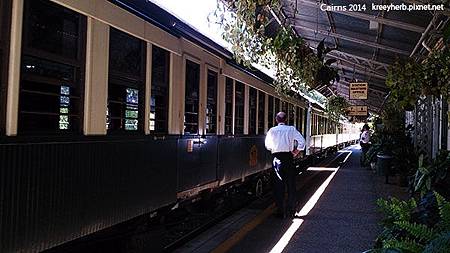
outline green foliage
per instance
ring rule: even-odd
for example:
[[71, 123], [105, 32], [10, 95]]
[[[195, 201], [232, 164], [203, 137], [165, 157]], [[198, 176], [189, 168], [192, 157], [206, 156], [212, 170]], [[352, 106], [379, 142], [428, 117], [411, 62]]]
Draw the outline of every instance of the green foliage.
[[344, 97], [338, 96], [334, 96], [330, 98], [329, 99], [326, 105], [326, 110], [330, 119], [335, 122], [338, 122], [341, 115], [345, 115], [349, 105], [347, 101]]
[[441, 218], [441, 222], [439, 225], [443, 231], [450, 231], [450, 202], [447, 202], [444, 198], [444, 197], [439, 194], [440, 193], [435, 192], [435, 195], [439, 210], [439, 214]]
[[397, 227], [395, 223], [401, 221], [411, 221], [411, 213], [413, 209], [417, 207], [417, 202], [413, 199], [406, 201], [402, 201], [398, 199], [394, 198], [390, 198], [389, 200], [381, 199], [377, 199], [377, 204], [384, 216], [382, 223], [385, 227], [392, 229]]
[[[333, 60], [326, 60], [325, 55], [333, 49], [324, 47], [324, 40], [319, 44], [316, 55], [305, 41], [294, 33], [290, 26], [286, 24], [287, 18], [283, 18], [281, 7], [281, 0], [219, 0], [217, 7], [213, 14], [216, 18], [216, 22], [222, 26], [224, 31], [222, 35], [225, 40], [231, 44], [233, 53], [237, 61], [249, 67], [256, 63], [271, 69], [275, 67], [275, 83], [277, 91], [285, 94], [292, 89], [297, 91], [308, 92], [308, 87], [313, 89], [319, 86], [328, 85], [340, 79], [336, 70], [331, 67]], [[282, 18], [280, 27], [275, 31], [268, 32], [267, 27], [274, 13], [278, 18]]]
[[421, 93], [422, 77], [422, 65], [418, 63], [411, 59], [407, 61], [396, 61], [389, 69], [388, 74], [386, 78], [386, 83], [387, 87], [391, 90], [391, 96], [396, 104], [401, 108], [405, 108], [414, 106], [418, 98]]
[[424, 253], [446, 253], [450, 252], [450, 232], [448, 232], [440, 235], [435, 239], [430, 242], [426, 247], [423, 252]]
[[415, 220], [413, 214], [418, 207], [414, 199], [407, 201], [403, 201], [393, 198], [389, 200], [379, 199], [377, 202], [384, 215], [384, 218], [382, 223], [385, 228], [383, 232], [378, 238], [379, 245], [374, 250], [369, 252], [403, 252], [417, 253], [422, 252], [432, 253], [449, 252], [450, 248], [450, 203], [435, 191], [434, 194], [439, 212], [439, 222], [433, 225], [428, 225], [419, 223]]
[[387, 249], [397, 249], [401, 252], [419, 253], [423, 251], [423, 246], [413, 240], [406, 238], [407, 239], [399, 240], [393, 239], [384, 241], [384, 247]]
[[440, 150], [438, 154], [435, 159], [433, 159], [431, 163], [427, 165], [425, 163], [423, 160], [423, 155], [420, 155], [419, 158], [418, 168], [416, 172], [413, 184], [414, 190], [416, 192], [420, 192], [421, 196], [424, 196], [428, 191], [434, 190], [434, 186], [446, 177], [450, 167], [450, 152], [446, 150]]
[[395, 223], [398, 227], [398, 228], [407, 232], [411, 236], [419, 240], [429, 241], [429, 240], [433, 239], [436, 233], [433, 228], [428, 228], [426, 225], [408, 222], [409, 221], [396, 221]]
[[420, 96], [425, 95], [443, 96], [447, 99], [450, 91], [450, 48], [439, 51], [435, 51], [428, 55], [426, 59], [422, 62], [417, 62], [412, 59], [408, 59], [407, 61], [396, 61], [389, 69], [386, 81], [386, 85], [391, 91], [391, 96], [400, 108], [405, 109], [413, 107]]

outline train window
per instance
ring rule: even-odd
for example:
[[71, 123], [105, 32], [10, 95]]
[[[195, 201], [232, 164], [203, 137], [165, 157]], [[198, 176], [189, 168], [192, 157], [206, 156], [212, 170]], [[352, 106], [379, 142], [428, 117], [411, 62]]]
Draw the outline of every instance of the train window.
[[286, 120], [286, 124], [290, 125], [289, 124], [289, 114], [287, 106], [287, 102], [283, 101], [281, 101], [281, 111], [285, 112], [287, 117]]
[[312, 117], [312, 121], [311, 119], [312, 124], [311, 131], [311, 135], [315, 135], [316, 133], [316, 117], [313, 113]]
[[308, 123], [307, 116], [308, 118], [308, 109], [306, 108], [304, 109], [303, 110], [303, 130], [306, 136], [306, 131]]
[[297, 107], [297, 127], [300, 132], [303, 133], [303, 126], [302, 122], [303, 124], [302, 118], [303, 120], [303, 109], [301, 107]]
[[214, 71], [210, 70], [208, 70], [207, 77], [207, 95], [206, 118], [206, 133], [214, 134], [216, 133], [217, 121], [217, 95], [218, 77], [218, 73]]
[[79, 25], [80, 15], [66, 8], [61, 7], [46, 0], [27, 0], [26, 11], [29, 11], [29, 15], [24, 15], [27, 25], [27, 29], [25, 33], [23, 33], [25, 38], [24, 45], [26, 47], [60, 56], [71, 59], [76, 59], [80, 50], [78, 47], [80, 34], [79, 33]]
[[280, 112], [280, 100], [277, 98], [275, 98], [274, 101], [275, 104], [274, 109], [275, 114], [274, 117], [274, 123], [275, 121], [275, 117], [278, 112]]
[[262, 135], [263, 133], [264, 135], [264, 129], [265, 115], [267, 115], [263, 112], [265, 112], [265, 93], [264, 93], [261, 91], [259, 91], [258, 94], [258, 134]]
[[149, 130], [154, 133], [168, 133], [168, 106], [170, 71], [170, 53], [163, 49], [153, 45], [152, 50], [152, 81], [151, 90], [150, 111], [150, 115]]
[[293, 105], [292, 108], [292, 112], [294, 116], [292, 119], [292, 123], [297, 130], [298, 127], [298, 119], [297, 121], [298, 115], [297, 106]]
[[270, 128], [274, 126], [274, 97], [273, 97], [269, 95], [268, 98], [268, 128]]
[[198, 134], [199, 106], [199, 97], [200, 75], [200, 65], [189, 60], [186, 60], [185, 88], [185, 104], [184, 127], [184, 134]]
[[318, 126], [318, 120], [316, 119], [318, 119], [317, 115], [314, 115], [314, 125], [313, 123], [314, 129], [314, 135], [317, 135], [318, 130], [317, 132]]
[[283, 101], [281, 103], [281, 111], [286, 112], [284, 113], [288, 114], [287, 102]]
[[24, 13], [23, 38], [19, 108], [19, 122], [18, 129], [19, 133], [54, 133], [81, 132], [83, 82], [85, 37], [86, 27], [86, 18], [75, 12], [48, 1], [34, 0], [25, 1]]
[[243, 83], [236, 81], [235, 86], [235, 129], [234, 134], [244, 134], [244, 108], [245, 90], [245, 86]]
[[288, 103], [288, 125], [295, 125], [295, 121], [294, 123], [295, 117], [295, 110], [294, 112], [295, 107], [292, 104]]
[[250, 87], [249, 92], [249, 134], [252, 135], [256, 134], [257, 122], [256, 123], [257, 105], [257, 90], [254, 88]]
[[112, 28], [110, 32], [109, 65], [108, 105], [107, 116], [107, 129], [111, 132], [123, 131], [132, 132], [136, 132], [143, 129], [143, 106], [145, 75], [145, 66], [146, 52], [145, 43], [139, 39], [129, 35], [116, 29]]
[[232, 79], [227, 77], [226, 79], [225, 94], [225, 134], [229, 134], [230, 135], [232, 134], [233, 112], [233, 81]]
[[6, 97], [6, 81], [8, 61], [8, 55], [6, 52], [8, 51], [8, 47], [7, 47], [9, 39], [9, 22], [11, 14], [10, 3], [12, 3], [8, 0], [2, 0], [0, 3], [0, 134], [4, 133], [5, 119]]

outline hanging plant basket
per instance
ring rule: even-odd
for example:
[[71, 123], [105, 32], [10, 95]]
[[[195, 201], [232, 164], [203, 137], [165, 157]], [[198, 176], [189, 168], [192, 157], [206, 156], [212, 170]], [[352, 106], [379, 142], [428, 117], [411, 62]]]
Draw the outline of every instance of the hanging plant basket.
[[347, 114], [347, 110], [349, 106], [348, 102], [347, 101], [344, 97], [338, 96], [334, 96], [330, 98], [329, 99], [326, 106], [326, 110], [330, 119], [335, 122], [338, 122], [341, 115], [344, 116]]

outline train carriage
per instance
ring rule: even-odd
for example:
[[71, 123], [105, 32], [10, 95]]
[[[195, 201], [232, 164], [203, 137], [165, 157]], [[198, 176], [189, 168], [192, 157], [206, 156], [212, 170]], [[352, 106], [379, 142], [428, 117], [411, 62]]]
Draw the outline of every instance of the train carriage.
[[290, 125], [295, 125], [307, 138], [311, 154], [336, 144], [352, 141], [360, 137], [353, 135], [323, 144], [323, 136], [336, 136], [333, 125], [320, 107], [314, 107], [304, 98], [281, 97], [275, 92], [271, 78], [260, 72], [246, 69], [233, 61], [232, 54], [156, 5], [144, 0], [108, 0], [85, 1], [51, 0], [1, 0], [0, 5], [0, 78], [1, 82], [0, 105], [0, 226], [1, 252], [32, 252], [44, 250], [176, 203], [204, 191], [225, 188], [234, 183], [244, 181], [270, 169], [270, 155], [264, 148], [264, 134], [275, 124], [274, 115], [282, 109], [288, 112]]

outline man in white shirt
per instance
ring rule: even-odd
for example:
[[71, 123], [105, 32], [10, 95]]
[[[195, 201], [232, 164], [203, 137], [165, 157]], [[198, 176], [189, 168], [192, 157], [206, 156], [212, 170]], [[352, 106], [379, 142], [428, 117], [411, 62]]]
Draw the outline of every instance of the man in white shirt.
[[[279, 112], [276, 116], [277, 126], [271, 128], [267, 133], [265, 140], [265, 146], [273, 154], [274, 182], [274, 190], [275, 200], [278, 210], [278, 215], [285, 217], [294, 215], [296, 202], [295, 198], [296, 192], [296, 187], [295, 185], [297, 173], [292, 159], [299, 154], [299, 152], [305, 148], [305, 140], [298, 130], [293, 126], [289, 126], [285, 124], [287, 116], [285, 112]], [[287, 186], [288, 194], [288, 200], [285, 208], [284, 202], [285, 186]], [[294, 147], [295, 140], [297, 143], [297, 147]]]

